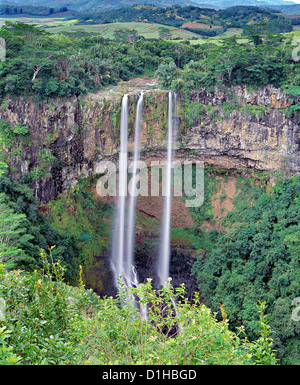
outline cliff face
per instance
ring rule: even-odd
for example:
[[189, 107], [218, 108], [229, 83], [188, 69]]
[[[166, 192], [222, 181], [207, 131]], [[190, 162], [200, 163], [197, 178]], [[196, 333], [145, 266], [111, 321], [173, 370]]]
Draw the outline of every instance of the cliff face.
[[[268, 86], [256, 91], [248, 91], [243, 87], [236, 87], [230, 91], [216, 90], [212, 93], [205, 91], [192, 93], [188, 102], [182, 96], [178, 97], [178, 118], [179, 122], [177, 155], [180, 160], [189, 157], [201, 160], [218, 168], [229, 169], [245, 169], [264, 170], [273, 174], [280, 170], [290, 174], [299, 172], [300, 127], [296, 117], [288, 118], [284, 112], [291, 102], [281, 90]], [[64, 99], [53, 99], [49, 102], [43, 101], [35, 102], [34, 98], [5, 98], [0, 108], [0, 118], [13, 124], [20, 123], [30, 129], [30, 143], [19, 147], [19, 151], [12, 151], [4, 148], [10, 168], [17, 179], [38, 168], [47, 170], [47, 175], [37, 174], [31, 185], [42, 204], [52, 199], [60, 192], [67, 190], [70, 185], [75, 185], [79, 177], [93, 176], [98, 162], [103, 159], [118, 159], [120, 114], [122, 97], [120, 93], [106, 91], [80, 98]], [[145, 92], [144, 103], [144, 118], [141, 142], [141, 153], [145, 160], [165, 156], [168, 102], [167, 92], [160, 90], [150, 90]], [[129, 152], [133, 149], [133, 132], [137, 91], [129, 93]], [[41, 150], [44, 148], [50, 149], [53, 159], [41, 168]]]
[[[246, 87], [236, 87], [233, 94], [227, 94], [219, 90], [212, 94], [204, 93], [196, 93], [192, 96], [193, 100], [198, 100], [206, 105], [210, 104], [216, 107], [214, 111], [217, 116], [212, 122], [207, 116], [202, 120], [194, 121], [193, 127], [188, 131], [188, 148], [194, 148], [205, 161], [218, 167], [230, 169], [248, 169], [265, 170], [272, 173], [281, 170], [291, 174], [299, 172], [300, 158], [300, 127], [295, 116], [292, 120], [286, 116], [284, 111], [291, 103], [282, 90], [269, 86], [256, 91], [247, 91]], [[230, 106], [233, 97], [236, 101], [236, 106]]]

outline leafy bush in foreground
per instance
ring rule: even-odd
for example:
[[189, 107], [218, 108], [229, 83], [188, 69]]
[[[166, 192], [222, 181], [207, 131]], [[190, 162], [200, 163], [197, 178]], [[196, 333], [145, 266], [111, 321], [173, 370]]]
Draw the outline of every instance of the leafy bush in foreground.
[[[170, 283], [158, 291], [153, 290], [150, 282], [128, 292], [122, 290], [118, 298], [99, 298], [90, 290], [85, 290], [81, 279], [79, 287], [72, 287], [63, 283], [63, 274], [64, 270], [59, 262], [49, 263], [43, 250], [41, 254], [44, 264], [44, 270], [31, 273], [19, 271], [6, 271], [3, 264], [0, 268], [0, 295], [2, 306], [0, 321], [0, 364], [136, 364], [276, 364], [271, 348], [272, 342], [268, 336], [268, 327], [262, 313], [260, 318], [261, 336], [256, 342], [251, 343], [241, 338], [242, 328], [237, 335], [229, 330], [226, 312], [222, 308], [223, 320], [218, 323], [207, 307], [200, 303], [196, 294], [193, 305], [185, 299], [183, 286], [174, 291]], [[147, 317], [141, 317], [135, 301], [129, 299], [135, 296], [140, 298], [140, 306], [147, 309]], [[259, 310], [263, 311], [263, 303]]]

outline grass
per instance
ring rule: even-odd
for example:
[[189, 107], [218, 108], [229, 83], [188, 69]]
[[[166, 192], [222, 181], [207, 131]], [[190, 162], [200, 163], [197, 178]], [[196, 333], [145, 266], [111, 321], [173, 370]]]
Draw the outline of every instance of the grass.
[[30, 24], [35, 24], [39, 26], [56, 25], [60, 25], [58, 24], [65, 25], [69, 25], [74, 24], [78, 21], [76, 19], [68, 20], [64, 20], [64, 18], [48, 17], [43, 18], [39, 17], [5, 17], [0, 19], [0, 25], [3, 25], [5, 21], [10, 21], [17, 22], [17, 21]]
[[293, 32], [286, 33], [283, 35], [286, 35], [288, 37], [292, 36], [293, 37], [292, 44], [295, 45], [299, 45], [300, 41], [300, 26], [294, 26], [293, 31]]
[[[114, 32], [119, 29], [135, 29], [139, 34], [147, 39], [152, 39], [159, 38], [159, 28], [162, 27], [169, 29], [171, 32], [171, 41], [177, 42], [189, 40], [191, 45], [202, 44], [211, 42], [217, 45], [222, 45], [222, 39], [228, 37], [233, 36], [237, 36], [237, 42], [241, 44], [248, 42], [248, 38], [242, 37], [242, 28], [230, 28], [221, 34], [215, 37], [206, 38], [192, 32], [183, 29], [171, 27], [163, 24], [136, 22], [130, 22], [103, 24], [75, 24], [79, 21], [76, 19], [66, 20], [62, 18], [50, 17], [8, 17], [0, 19], [0, 28], [6, 20], [19, 21], [30, 24], [34, 24], [50, 32], [55, 33], [69, 32], [84, 31], [90, 33], [96, 33], [106, 39], [114, 39]], [[288, 36], [293, 34], [293, 44], [298, 44], [300, 39], [300, 26], [293, 26], [293, 32], [283, 34]]]
[[[215, 44], [218, 45], [222, 45], [222, 39], [221, 41], [222, 36], [221, 35], [217, 37], [212, 37], [207, 39], [203, 38], [201, 38], [190, 40], [190, 44], [192, 45], [201, 44], [205, 44], [210, 42]], [[248, 41], [248, 39], [246, 38], [237, 38], [237, 43], [241, 44], [249, 42]], [[181, 42], [185, 40], [183, 40], [172, 40], [175, 42]], [[225, 37], [224, 35], [223, 37]]]
[[66, 20], [53, 17], [53, 18], [25, 18], [3, 18], [2, 23], [3, 25], [5, 20], [21, 21], [25, 23], [38, 25], [42, 28], [54, 33], [73, 32], [82, 30], [86, 32], [96, 33], [107, 39], [113, 39], [115, 30], [122, 29], [122, 30], [129, 29], [135, 29], [138, 33], [140, 35], [148, 39], [159, 38], [159, 28], [163, 27], [170, 30], [173, 39], [189, 39], [200, 36], [196, 34], [183, 29], [176, 28], [160, 24], [153, 23], [133, 22], [102, 24], [91, 24], [87, 25], [81, 24], [77, 24], [77, 19]]
[[218, 37], [222, 37], [237, 36], [241, 36], [241, 35], [243, 31], [243, 29], [241, 28], [228, 28], [227, 30], [218, 36]]
[[164, 27], [170, 30], [173, 38], [174, 39], [178, 38], [183, 39], [189, 39], [198, 35], [191, 32], [166, 26], [160, 24], [156, 24], [137, 22], [130, 22], [126, 23], [114, 23], [106, 24], [84, 25], [75, 25], [65, 24], [53, 25], [50, 30], [57, 33], [62, 32], [70, 32], [78, 30], [83, 30], [87, 32], [91, 32], [98, 33], [104, 38], [111, 39], [114, 37], [114, 32], [119, 29], [125, 30], [128, 29], [134, 29], [142, 36], [149, 39], [159, 37], [159, 28]]

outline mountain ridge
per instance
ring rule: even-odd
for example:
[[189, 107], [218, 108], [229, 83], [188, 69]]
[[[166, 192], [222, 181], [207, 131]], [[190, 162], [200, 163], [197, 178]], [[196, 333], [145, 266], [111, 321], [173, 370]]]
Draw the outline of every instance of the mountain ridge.
[[10, 0], [4, 4], [17, 5], [41, 6], [61, 8], [62, 7], [67, 7], [71, 10], [75, 10], [80, 12], [87, 11], [97, 11], [115, 9], [126, 7], [133, 5], [143, 5], [168, 6], [180, 5], [184, 6], [189, 5], [193, 5], [199, 7], [218, 9], [228, 8], [232, 6], [242, 5], [247, 6], [269, 7], [280, 10], [284, 9], [284, 12], [289, 12], [289, 6], [291, 10], [296, 9], [297, 12], [300, 12], [300, 5], [292, 1], [278, 0], [117, 0], [113, 2], [102, 0], [46, 0]]

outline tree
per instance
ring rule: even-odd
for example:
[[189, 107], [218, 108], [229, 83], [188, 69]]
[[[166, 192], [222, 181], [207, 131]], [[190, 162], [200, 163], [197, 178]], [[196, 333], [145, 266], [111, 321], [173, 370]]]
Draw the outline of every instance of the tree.
[[56, 54], [52, 51], [47, 50], [42, 47], [29, 46], [25, 46], [20, 55], [19, 60], [26, 65], [32, 69], [33, 73], [32, 82], [35, 80], [41, 69], [47, 66], [53, 66], [55, 62], [52, 57]]
[[170, 29], [169, 29], [165, 27], [159, 27], [159, 38], [162, 39], [167, 40], [171, 39], [172, 35]]
[[30, 234], [25, 234], [26, 230], [24, 226], [24, 221], [26, 220], [26, 216], [23, 214], [18, 214], [13, 211], [4, 201], [4, 195], [2, 192], [0, 195], [0, 262], [13, 262], [18, 259], [22, 255], [24, 255], [24, 251], [20, 247], [21, 244], [28, 241], [33, 238]]
[[263, 44], [263, 43], [267, 36], [271, 32], [271, 28], [269, 24], [265, 22], [260, 22], [262, 23], [252, 24], [246, 28], [245, 32], [256, 47], [257, 46]]
[[168, 64], [161, 64], [155, 74], [158, 80], [159, 84], [166, 88], [171, 86], [171, 84], [175, 77], [177, 70], [177, 68], [173, 60]]
[[55, 61], [54, 66], [57, 70], [61, 72], [61, 75], [60, 80], [63, 80], [68, 79], [73, 69], [75, 69], [78, 65], [78, 58], [74, 55], [69, 52], [62, 52], [55, 55]]
[[135, 42], [138, 38], [138, 34], [136, 30], [134, 29], [127, 29], [123, 30], [119, 29], [114, 32], [114, 39], [118, 42], [123, 44]]
[[35, 25], [27, 24], [22, 22], [16, 21], [18, 22], [5, 21], [5, 25], [1, 27], [1, 32], [8, 32], [13, 36], [18, 37], [24, 42], [34, 45], [40, 45], [40, 38], [49, 36], [49, 33], [40, 29], [38, 29]]

